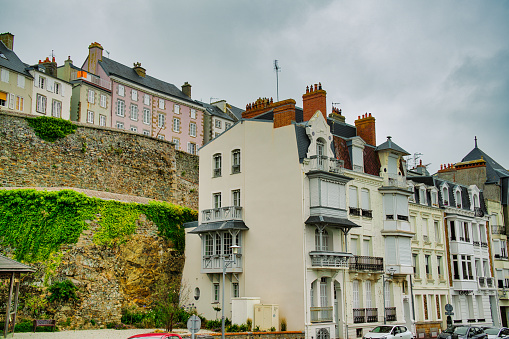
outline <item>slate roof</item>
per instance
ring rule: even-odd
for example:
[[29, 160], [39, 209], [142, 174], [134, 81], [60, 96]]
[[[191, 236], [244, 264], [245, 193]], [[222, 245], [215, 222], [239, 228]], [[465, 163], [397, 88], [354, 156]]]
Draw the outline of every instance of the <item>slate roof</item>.
[[302, 163], [304, 158], [306, 158], [307, 153], [310, 143], [310, 142], [305, 129], [305, 126], [295, 124], [295, 131], [297, 142], [297, 146], [299, 158], [299, 162]]
[[505, 177], [509, 177], [509, 172], [505, 168], [490, 157], [484, 152], [476, 146], [473, 150], [468, 153], [462, 160], [462, 162], [482, 159], [486, 161], [486, 182], [490, 183], [495, 182], [499, 182], [501, 178]]
[[216, 106], [199, 101], [197, 101], [200, 105], [204, 107], [209, 114], [234, 122], [234, 119], [230, 116], [222, 111], [221, 109]]
[[113, 75], [151, 89], [158, 92], [178, 98], [178, 99], [194, 103], [196, 103], [174, 85], [155, 78], [148, 75], [144, 77], [139, 76], [133, 68], [124, 65], [103, 56], [101, 61], [98, 62], [109, 77]]
[[395, 143], [392, 141], [390, 137], [388, 137], [388, 140], [380, 145], [376, 147], [376, 151], [384, 150], [388, 149], [393, 150], [399, 152], [404, 154], [402, 155], [408, 155], [410, 154]]
[[345, 138], [351, 138], [356, 136], [357, 134], [356, 127], [348, 124], [335, 121], [331, 119], [327, 119], [327, 123], [329, 124], [330, 128], [332, 134], [338, 136]]
[[203, 223], [188, 233], [196, 234], [209, 232], [214, 231], [224, 231], [232, 229], [243, 230], [249, 230], [249, 229], [242, 220], [230, 220], [226, 221], [222, 221], [207, 223]]
[[8, 258], [0, 254], [0, 272], [20, 272], [24, 273], [35, 272], [35, 271], [36, 270], [31, 267], [18, 262], [14, 260]]
[[6, 47], [3, 42], [0, 41], [0, 53], [6, 57], [0, 57], [0, 67], [6, 68], [29, 77], [32, 78], [32, 76], [26, 68], [26, 64], [22, 62], [16, 54], [11, 50]]
[[243, 109], [230, 105], [232, 107], [229, 107], [229, 108], [234, 115], [235, 115], [238, 120], [242, 119], [242, 114], [244, 111]]

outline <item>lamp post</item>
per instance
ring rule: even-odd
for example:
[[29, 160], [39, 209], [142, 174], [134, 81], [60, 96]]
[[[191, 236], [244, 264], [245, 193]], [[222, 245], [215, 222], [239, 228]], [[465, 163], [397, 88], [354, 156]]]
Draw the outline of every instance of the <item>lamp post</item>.
[[[221, 339], [225, 339], [225, 326], [224, 305], [225, 284], [226, 268], [226, 267], [234, 263], [236, 263], [236, 255], [240, 246], [234, 245], [235, 246], [230, 246], [231, 251], [232, 249], [232, 253], [230, 256], [230, 259], [226, 259], [226, 255], [223, 256], [223, 264], [222, 285], [222, 308], [221, 306], [222, 311], [221, 332]], [[234, 259], [231, 259], [232, 255]]]
[[[386, 307], [386, 303], [385, 288], [386, 280], [385, 275], [388, 274], [384, 272], [383, 276], [382, 274], [383, 284], [383, 301], [384, 319], [384, 325], [385, 325], [387, 320]], [[388, 273], [391, 278], [393, 277], [395, 271], [397, 271], [392, 267], [388, 269]]]

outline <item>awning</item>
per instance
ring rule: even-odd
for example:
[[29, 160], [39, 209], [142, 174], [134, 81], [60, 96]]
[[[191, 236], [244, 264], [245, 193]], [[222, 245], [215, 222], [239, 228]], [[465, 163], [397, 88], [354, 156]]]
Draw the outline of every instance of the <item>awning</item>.
[[305, 224], [316, 225], [322, 225], [330, 227], [339, 228], [348, 228], [348, 229], [360, 227], [362, 226], [358, 225], [351, 221], [347, 219], [334, 217], [324, 216], [310, 216], [305, 222]]
[[201, 224], [192, 231], [188, 232], [189, 233], [197, 234], [209, 232], [214, 231], [239, 230], [247, 230], [249, 229], [242, 220], [230, 220], [228, 221], [224, 221], [208, 223]]
[[4, 92], [0, 92], [0, 100], [2, 100], [6, 101], [7, 99], [7, 93]]

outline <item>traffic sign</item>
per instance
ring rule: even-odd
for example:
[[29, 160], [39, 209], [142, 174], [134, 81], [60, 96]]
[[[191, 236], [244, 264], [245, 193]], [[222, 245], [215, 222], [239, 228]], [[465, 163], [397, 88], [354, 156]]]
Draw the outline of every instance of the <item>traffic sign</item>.
[[198, 316], [194, 315], [192, 315], [189, 319], [187, 323], [187, 327], [189, 331], [193, 334], [198, 332], [200, 330], [201, 326], [201, 320]]
[[445, 306], [445, 310], [449, 312], [453, 310], [453, 306], [450, 304], [446, 304]]

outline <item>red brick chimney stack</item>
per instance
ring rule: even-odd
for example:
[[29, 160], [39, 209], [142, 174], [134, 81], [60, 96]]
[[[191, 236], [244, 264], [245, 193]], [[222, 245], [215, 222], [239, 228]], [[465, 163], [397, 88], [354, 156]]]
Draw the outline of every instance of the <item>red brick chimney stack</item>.
[[326, 107], [326, 91], [322, 89], [321, 83], [318, 83], [306, 88], [306, 93], [302, 96], [303, 102], [303, 121], [309, 121], [312, 116], [319, 110], [323, 115], [326, 120], [327, 118]]
[[357, 120], [355, 120], [355, 125], [357, 129], [357, 136], [361, 137], [366, 143], [376, 147], [375, 119], [370, 113], [367, 113], [360, 116], [359, 115]]

